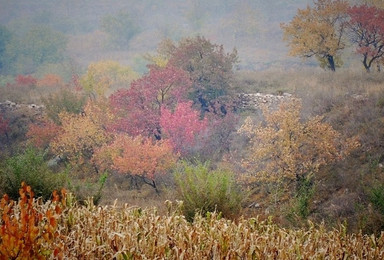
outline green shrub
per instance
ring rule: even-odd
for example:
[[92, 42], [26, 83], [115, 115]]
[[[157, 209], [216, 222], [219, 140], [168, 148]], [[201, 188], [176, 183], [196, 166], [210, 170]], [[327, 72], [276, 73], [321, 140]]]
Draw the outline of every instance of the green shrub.
[[309, 176], [301, 178], [298, 184], [298, 185], [295, 198], [296, 200], [296, 210], [299, 216], [305, 219], [309, 216], [310, 212], [310, 201], [312, 198], [314, 193], [313, 180], [312, 175], [309, 175]]
[[0, 191], [9, 195], [10, 198], [17, 200], [19, 196], [19, 190], [20, 186], [23, 181], [31, 187], [35, 193], [36, 197], [42, 197], [44, 201], [50, 199], [51, 195], [54, 190], [59, 190], [65, 185], [66, 179], [66, 174], [62, 173], [56, 173], [51, 170], [44, 159], [44, 155], [43, 153], [32, 148], [27, 148], [24, 152], [8, 158], [5, 161], [0, 169]]
[[381, 185], [377, 185], [372, 188], [371, 188], [369, 196], [370, 200], [370, 201], [377, 210], [383, 215], [384, 215], [384, 186], [382, 183]]
[[206, 213], [216, 211], [221, 213], [223, 217], [231, 218], [235, 217], [239, 214], [244, 196], [236, 182], [234, 174], [227, 170], [220, 169], [210, 170], [209, 163], [201, 163], [199, 162], [195, 165], [184, 162], [176, 169], [175, 178], [177, 188], [180, 198], [183, 202], [183, 213], [189, 221], [192, 221], [196, 213], [200, 213], [204, 216]]

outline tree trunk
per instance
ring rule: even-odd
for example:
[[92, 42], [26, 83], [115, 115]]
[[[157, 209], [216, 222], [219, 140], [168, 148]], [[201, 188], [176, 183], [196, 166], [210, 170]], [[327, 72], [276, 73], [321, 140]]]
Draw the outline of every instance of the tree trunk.
[[364, 67], [369, 74], [370, 71], [370, 67], [371, 63], [368, 63], [367, 60], [367, 54], [364, 54], [364, 58], [362, 62], [363, 62]]
[[151, 186], [155, 189], [156, 193], [158, 194], [160, 193], [157, 187], [155, 180], [151, 179], [148, 179], [143, 176], [140, 176], [145, 184], [147, 184]]
[[331, 55], [327, 55], [327, 59], [329, 64], [329, 69], [330, 67], [331, 71], [335, 71], [336, 70], [335, 66], [334, 57]]

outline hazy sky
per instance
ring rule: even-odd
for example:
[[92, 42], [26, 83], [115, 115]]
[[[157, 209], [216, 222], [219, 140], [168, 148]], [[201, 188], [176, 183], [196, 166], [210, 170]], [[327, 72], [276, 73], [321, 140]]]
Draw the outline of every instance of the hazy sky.
[[[83, 0], [0, 0], [0, 23], [7, 26], [11, 31], [20, 34], [26, 33], [33, 26], [44, 24], [67, 35], [69, 39], [68, 50], [69, 55], [83, 65], [95, 60], [109, 58], [119, 60], [125, 63], [137, 63], [140, 55], [146, 52], [153, 52], [161, 40], [165, 38], [170, 38], [176, 41], [183, 37], [197, 35], [203, 35], [215, 43], [222, 44], [229, 52], [234, 46], [238, 49], [242, 67], [259, 69], [294, 60], [286, 56], [287, 50], [281, 39], [280, 23], [289, 21], [295, 14], [298, 8], [303, 8], [313, 1], [303, 0], [213, 0], [209, 1], [197, 0], [182, 1], [178, 0]], [[123, 50], [116, 51], [105, 43], [105, 35], [101, 31], [101, 21], [107, 16], [117, 16], [119, 12], [129, 15], [137, 27], [138, 31]]]

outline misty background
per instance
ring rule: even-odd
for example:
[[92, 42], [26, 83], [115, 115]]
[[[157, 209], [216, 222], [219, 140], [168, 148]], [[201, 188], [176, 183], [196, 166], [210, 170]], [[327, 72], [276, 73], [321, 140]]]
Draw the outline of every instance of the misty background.
[[[142, 73], [146, 71], [145, 54], [154, 53], [160, 42], [167, 38], [177, 41], [184, 37], [199, 35], [204, 36], [213, 43], [222, 44], [227, 52], [237, 49], [240, 58], [239, 69], [254, 70], [263, 70], [273, 68], [284, 69], [312, 65], [316, 66], [316, 60], [309, 60], [304, 63], [301, 59], [289, 57], [286, 45], [283, 41], [280, 24], [289, 22], [296, 13], [298, 8], [305, 8], [307, 4], [311, 4], [312, 0], [212, 0], [208, 1], [198, 0], [143, 0], [139, 1], [129, 0], [63, 0], [0, 0], [0, 23], [13, 35], [13, 53], [9, 54], [6, 63], [14, 63], [13, 68], [8, 68], [8, 72], [28, 74], [33, 73], [38, 75], [48, 73], [56, 73], [63, 76], [71, 75], [74, 70], [82, 72], [92, 62], [102, 60], [114, 60], [126, 65], [130, 65], [135, 71]], [[55, 50], [38, 58], [29, 56], [37, 52], [32, 46], [50, 42]], [[30, 33], [39, 29], [42, 36], [42, 30], [45, 37]], [[54, 51], [58, 52], [56, 56], [51, 56]], [[5, 67], [2, 74], [7, 74]], [[27, 53], [21, 55], [15, 53]]]

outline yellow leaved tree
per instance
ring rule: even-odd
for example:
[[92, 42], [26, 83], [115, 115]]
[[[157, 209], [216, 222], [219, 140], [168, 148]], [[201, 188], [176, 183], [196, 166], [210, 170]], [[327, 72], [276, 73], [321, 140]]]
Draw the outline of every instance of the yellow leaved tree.
[[84, 109], [84, 112], [80, 114], [70, 114], [66, 112], [59, 114], [60, 120], [62, 124], [60, 133], [50, 144], [53, 152], [68, 159], [71, 164], [80, 166], [86, 163], [91, 159], [96, 148], [100, 147], [111, 139], [110, 134], [106, 131], [106, 127], [113, 119], [113, 115], [106, 104], [108, 100], [104, 99], [102, 99], [92, 102], [93, 101], [88, 102]]
[[91, 63], [88, 67], [86, 74], [80, 79], [80, 83], [86, 92], [94, 96], [100, 97], [110, 93], [110, 91], [125, 87], [129, 87], [130, 83], [134, 80], [138, 78], [138, 74], [132, 70], [129, 66], [124, 66], [115, 61], [109, 60], [102, 60], [102, 61]]
[[298, 56], [303, 58], [316, 57], [322, 66], [326, 66], [334, 72], [337, 66], [341, 65], [340, 52], [345, 46], [344, 38], [345, 30], [345, 22], [348, 17], [347, 12], [349, 4], [344, 0], [316, 0], [313, 7], [307, 6], [307, 9], [299, 9], [296, 15], [290, 23], [281, 25], [284, 35], [283, 39], [288, 42], [290, 50], [289, 54], [293, 56]]
[[250, 138], [250, 145], [247, 157], [243, 160], [243, 165], [247, 171], [250, 177], [250, 181], [260, 182], [279, 183], [287, 187], [295, 185], [293, 190], [299, 189], [302, 182], [311, 178], [319, 171], [320, 167], [341, 159], [343, 158], [359, 145], [359, 143], [356, 138], [344, 138], [329, 124], [323, 121], [323, 117], [317, 116], [304, 122], [300, 119], [301, 102], [297, 100], [281, 104], [278, 110], [270, 112], [265, 108], [263, 112], [265, 122], [259, 125], [254, 125], [249, 117], [238, 131], [245, 134]]

